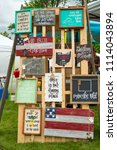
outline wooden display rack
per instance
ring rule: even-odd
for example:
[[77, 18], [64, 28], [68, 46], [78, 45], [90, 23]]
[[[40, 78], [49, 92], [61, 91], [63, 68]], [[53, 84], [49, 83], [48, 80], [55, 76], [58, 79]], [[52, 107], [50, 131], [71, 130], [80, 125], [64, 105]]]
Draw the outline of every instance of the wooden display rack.
[[[52, 56], [53, 62], [52, 69], [52, 73], [61, 72], [62, 74], [62, 93], [63, 91], [62, 98], [62, 102], [58, 104], [61, 106], [59, 107], [66, 108], [66, 96], [70, 96], [71, 92], [69, 87], [66, 91], [66, 80], [70, 80], [70, 73], [69, 73], [70, 71], [72, 75], [74, 75], [78, 72], [79, 74], [86, 75], [88, 74], [88, 61], [84, 60], [80, 63], [80, 67], [79, 71], [78, 69], [75, 65], [75, 42], [74, 36], [75, 38], [75, 33], [76, 29], [70, 29], [71, 35], [71, 48], [66, 48], [65, 37], [65, 29], [60, 29], [61, 35], [61, 41], [60, 45], [61, 45], [59, 49], [61, 50], [65, 50], [66, 49], [71, 51], [71, 67], [68, 68], [64, 67], [56, 67], [55, 62], [55, 53], [57, 49], [56, 48], [56, 39], [55, 34], [57, 29], [58, 31], [58, 28], [56, 29], [58, 23], [56, 23], [56, 26], [53, 26], [49, 27], [49, 31], [50, 29], [52, 34], [53, 40], [53, 58]], [[57, 107], [58, 103], [54, 102], [45, 102], [45, 94], [44, 90], [45, 82], [45, 78], [44, 76], [40, 77], [32, 76], [32, 78], [38, 78], [38, 80], [41, 80], [42, 84], [42, 89], [41, 91], [37, 91], [37, 95], [41, 95], [41, 103], [36, 105], [41, 105], [41, 110], [42, 108], [41, 115], [42, 113], [41, 122], [41, 135], [27, 135], [22, 132], [23, 130], [23, 125], [24, 111], [25, 107], [34, 107], [36, 106], [34, 105], [28, 104], [30, 105], [22, 104], [18, 104], [18, 143], [33, 142], [63, 142], [72, 141], [76, 142], [80, 140], [78, 139], [59, 137], [45, 137], [44, 134], [44, 126], [45, 110], [46, 106], [48, 106]], [[84, 45], [87, 44], [86, 17], [86, 9], [87, 8], [83, 7], [83, 11], [84, 11], [83, 15], [84, 23], [84, 28], [80, 29], [79, 28], [80, 36], [80, 45]], [[46, 36], [48, 28], [48, 26], [42, 26], [42, 35], [43, 37]], [[22, 64], [25, 57], [21, 57], [20, 62], [20, 77], [22, 77]], [[55, 10], [56, 14], [56, 18], [58, 18], [59, 14], [59, 8], [52, 8], [51, 10]], [[37, 28], [35, 25], [33, 28], [33, 33], [35, 37], [37, 33]], [[89, 105], [83, 105], [85, 104], [81, 105], [81, 108], [85, 109], [89, 109]], [[46, 59], [46, 66], [48, 66], [48, 58], [51, 58], [51, 56], [49, 57], [42, 56]], [[77, 108], [77, 104], [73, 104], [73, 108], [75, 109]], [[43, 9], [45, 10], [49, 10], [50, 9]], [[32, 13], [33, 15], [35, 14], [33, 13]]]

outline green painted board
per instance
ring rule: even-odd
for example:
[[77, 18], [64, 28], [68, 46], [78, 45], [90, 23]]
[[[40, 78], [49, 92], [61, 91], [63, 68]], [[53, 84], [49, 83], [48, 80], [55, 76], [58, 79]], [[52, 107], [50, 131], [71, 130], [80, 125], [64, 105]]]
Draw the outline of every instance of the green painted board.
[[33, 104], [31, 103], [36, 103], [37, 95], [37, 80], [35, 79], [18, 79], [17, 82], [16, 97], [16, 103], [29, 103]]
[[28, 33], [32, 32], [32, 10], [22, 10], [20, 11], [16, 11], [15, 14], [15, 32], [16, 34], [23, 33]]
[[83, 28], [84, 27], [83, 18], [83, 8], [78, 8], [76, 9], [61, 9], [60, 12], [60, 26], [59, 24], [60, 28]]

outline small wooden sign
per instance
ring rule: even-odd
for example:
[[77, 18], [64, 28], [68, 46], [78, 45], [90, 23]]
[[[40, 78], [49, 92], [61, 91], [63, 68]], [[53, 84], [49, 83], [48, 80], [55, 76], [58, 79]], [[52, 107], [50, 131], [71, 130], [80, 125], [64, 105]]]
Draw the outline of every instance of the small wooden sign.
[[20, 104], [26, 103], [31, 104], [35, 104], [37, 100], [37, 79], [29, 78], [25, 78], [27, 79], [17, 79], [17, 83], [16, 94], [16, 103], [22, 103]]
[[58, 48], [55, 52], [55, 67], [72, 67], [72, 51], [70, 50], [64, 49], [66, 50], [58, 50]]
[[34, 13], [34, 25], [38, 26], [42, 26], [45, 25], [43, 26], [50, 25], [52, 26], [55, 25], [55, 10], [35, 10]]
[[52, 56], [53, 42], [53, 38], [51, 37], [31, 37], [29, 38], [17, 38], [16, 43], [16, 55], [19, 56], [23, 57], [24, 55], [25, 57], [32, 56]]
[[78, 63], [83, 60], [88, 60], [88, 61], [92, 59], [92, 51], [90, 47], [86, 47], [86, 45], [82, 45], [84, 46], [78, 46], [76, 50], [76, 54], [77, 60]]
[[16, 34], [21, 33], [28, 33], [32, 32], [32, 14], [31, 10], [23, 10], [19, 11], [16, 11], [15, 20], [15, 32]]
[[70, 9], [60, 9], [60, 23], [59, 24], [60, 28], [83, 28], [84, 27], [83, 14], [83, 7], [79, 7], [81, 8], [73, 9], [68, 8]]
[[23, 72], [22, 70], [22, 73], [27, 76], [33, 75], [31, 76], [40, 76], [44, 75], [46, 70], [45, 65], [46, 67], [45, 62], [45, 58], [27, 58], [25, 59], [24, 59], [22, 67]]
[[62, 74], [60, 73], [56, 73], [50, 74], [52, 73], [46, 73], [45, 76], [45, 102], [62, 102]]
[[26, 134], [40, 134], [41, 132], [41, 109], [35, 108], [25, 108], [24, 115], [24, 128], [23, 133]]
[[76, 103], [80, 104], [84, 103], [89, 104], [95, 104], [99, 103], [99, 76], [97, 75], [76, 75], [75, 77], [75, 75], [71, 77], [71, 103]]

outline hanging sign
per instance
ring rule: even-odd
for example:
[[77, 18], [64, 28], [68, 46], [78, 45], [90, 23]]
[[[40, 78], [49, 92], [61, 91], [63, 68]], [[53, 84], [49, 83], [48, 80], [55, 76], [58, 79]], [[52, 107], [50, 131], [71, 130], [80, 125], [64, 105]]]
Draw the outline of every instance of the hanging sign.
[[52, 56], [53, 42], [53, 41], [52, 37], [31, 37], [29, 38], [17, 38], [16, 43], [16, 55], [19, 56], [23, 57], [24, 55], [25, 57], [32, 56]]
[[79, 103], [95, 104], [99, 103], [99, 79], [98, 75], [85, 75], [87, 76], [83, 75], [75, 75], [77, 76], [72, 76], [71, 81], [72, 85], [71, 83], [71, 92], [72, 90], [71, 97], [71, 103], [76, 103], [81, 104]]
[[16, 13], [15, 18], [16, 16], [15, 21], [15, 32], [16, 34], [21, 33], [28, 33], [32, 32], [32, 14], [31, 10], [24, 10], [22, 11], [16, 11]]
[[56, 60], [55, 58], [56, 63], [55, 61], [55, 67], [72, 67], [72, 63], [71, 54], [72, 54], [71, 50], [56, 50], [55, 53], [56, 57], [55, 55]]
[[82, 45], [84, 46], [78, 46], [76, 50], [76, 51], [77, 62], [79, 62], [83, 60], [88, 60], [88, 61], [92, 59], [92, 52], [91, 48], [87, 47], [85, 46], [87, 45]]
[[39, 26], [43, 26], [44, 24], [44, 26], [48, 25], [52, 25], [50, 26], [55, 25], [55, 10], [35, 10], [34, 13], [34, 25]]
[[26, 104], [25, 103], [31, 104], [35, 104], [37, 100], [37, 80], [32, 78], [27, 78], [25, 79], [17, 79], [17, 83], [16, 94], [16, 103]]
[[41, 130], [40, 128], [41, 122], [41, 110], [37, 108], [25, 108], [24, 117], [24, 134], [40, 134]]
[[60, 73], [56, 73], [50, 74], [52, 73], [46, 73], [45, 76], [45, 101], [48, 102], [62, 102], [62, 74]]
[[60, 9], [60, 20], [59, 18], [60, 22], [59, 24], [60, 28], [83, 28], [84, 27], [83, 16], [83, 7], [79, 7], [81, 8], [73, 9], [69, 9], [71, 8], [65, 9]]
[[44, 75], [46, 70], [45, 65], [46, 67], [45, 63], [45, 59], [43, 58], [28, 58], [24, 59], [22, 67], [22, 74], [26, 75], [27, 76], [31, 75], [34, 76], [40, 76]]

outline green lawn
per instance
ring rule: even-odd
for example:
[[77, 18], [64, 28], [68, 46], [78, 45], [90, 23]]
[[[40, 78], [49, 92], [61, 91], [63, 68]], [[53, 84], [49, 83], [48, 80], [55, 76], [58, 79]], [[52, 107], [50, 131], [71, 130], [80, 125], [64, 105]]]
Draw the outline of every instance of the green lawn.
[[91, 106], [91, 109], [94, 110], [95, 114], [95, 133], [94, 131], [95, 137], [93, 141], [87, 141], [75, 142], [57, 143], [33, 143], [17, 144], [17, 109], [17, 105], [12, 102], [8, 100], [7, 100], [3, 114], [1, 123], [0, 124], [0, 150], [99, 150], [100, 144], [100, 134], [99, 119], [99, 115], [97, 106]]

